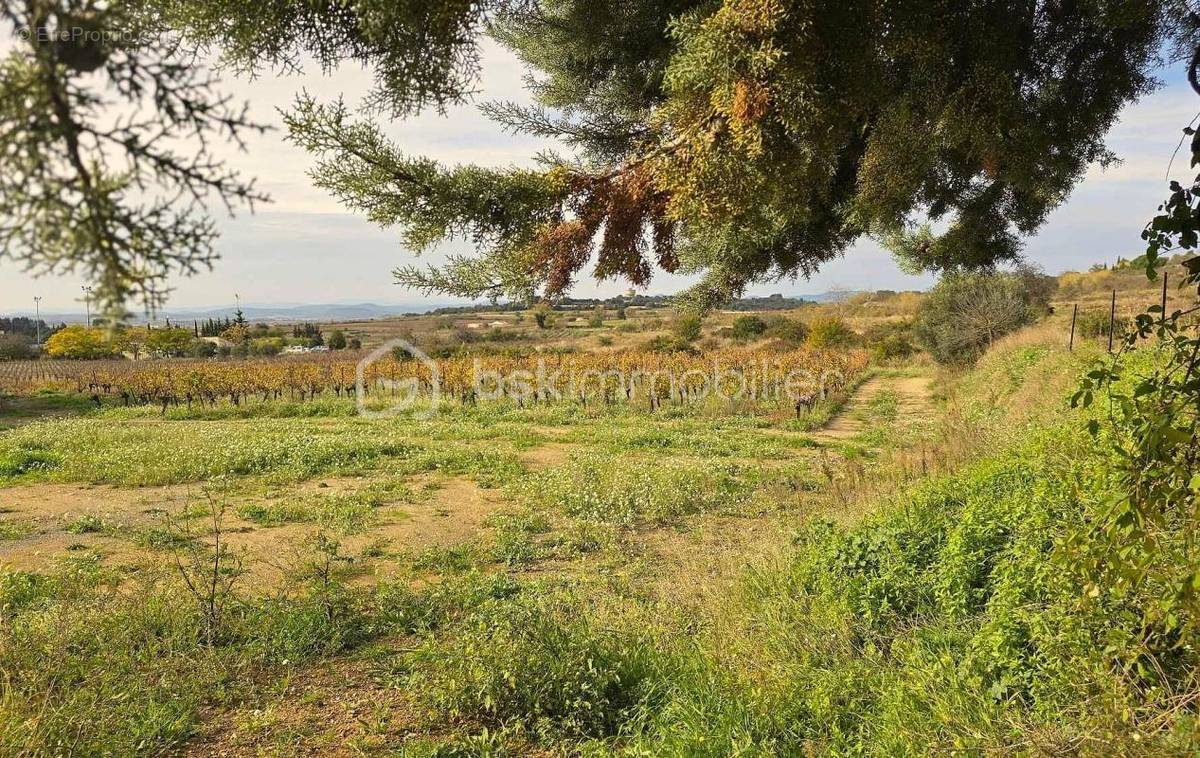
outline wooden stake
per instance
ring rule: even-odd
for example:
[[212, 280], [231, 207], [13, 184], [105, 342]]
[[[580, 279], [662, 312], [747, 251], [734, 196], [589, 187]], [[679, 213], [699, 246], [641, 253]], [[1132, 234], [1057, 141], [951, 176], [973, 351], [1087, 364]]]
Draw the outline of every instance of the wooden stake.
[[1162, 310], [1161, 314], [1162, 322], [1165, 326], [1166, 318], [1167, 296], [1167, 286], [1168, 274], [1164, 269], [1163, 276], [1163, 283], [1161, 301]]
[[1108, 350], [1111, 354], [1113, 348], [1113, 344], [1115, 320], [1116, 289], [1112, 290], [1112, 298], [1110, 310], [1110, 325], [1108, 339]]
[[1073, 308], [1069, 345], [1069, 352], [1073, 352], [1073, 343], [1076, 326], [1076, 322], [1078, 309], [1078, 304], [1076, 303]]

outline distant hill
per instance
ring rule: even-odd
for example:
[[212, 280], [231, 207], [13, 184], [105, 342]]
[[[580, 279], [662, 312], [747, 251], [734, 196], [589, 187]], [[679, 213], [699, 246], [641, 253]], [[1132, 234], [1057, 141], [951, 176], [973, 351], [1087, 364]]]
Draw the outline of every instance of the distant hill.
[[[379, 319], [408, 314], [450, 315], [494, 311], [522, 311], [526, 306], [514, 303], [455, 305], [432, 303], [414, 303], [390, 305], [372, 303], [290, 304], [249, 304], [241, 306], [244, 316], [249, 322], [284, 323], [307, 321], [327, 323]], [[817, 294], [797, 296], [773, 295], [769, 296], [740, 298], [726, 306], [726, 310], [753, 311], [794, 309], [808, 303], [841, 302], [857, 293], [852, 291], [832, 291]], [[596, 307], [615, 308], [633, 306], [666, 308], [672, 305], [672, 295], [638, 295], [607, 298], [565, 298], [557, 306], [564, 310], [586, 310]], [[157, 314], [156, 322], [167, 320], [181, 323], [231, 317], [235, 307], [226, 305], [189, 308], [170, 307]], [[41, 317], [47, 324], [83, 323], [85, 314], [80, 310], [68, 312], [42, 312]], [[134, 314], [133, 323], [144, 323], [143, 314]], [[21, 310], [11, 316], [33, 316]]]
[[[383, 318], [410, 313], [423, 313], [428, 311], [432, 305], [425, 303], [393, 305], [383, 305], [371, 303], [352, 304], [312, 304], [246, 305], [241, 307], [247, 321], [272, 323], [308, 321], [323, 322], [363, 320]], [[235, 308], [231, 306], [208, 306], [193, 308], [167, 308], [156, 315], [156, 323], [167, 319], [180, 323], [233, 316]], [[86, 318], [81, 310], [69, 312], [42, 312], [41, 318], [48, 323], [82, 323]], [[132, 323], [143, 323], [145, 319], [143, 314], [135, 313]], [[15, 315], [31, 315], [23, 312]]]
[[[813, 295], [805, 295], [797, 297], [786, 297], [781, 294], [759, 297], [738, 298], [725, 306], [722, 310], [746, 311], [789, 310], [813, 303], [841, 302], [855, 295], [856, 291], [832, 291]], [[559, 310], [588, 310], [598, 307], [613, 309], [623, 307], [638, 307], [665, 308], [673, 305], [673, 295], [646, 295], [638, 294], [630, 296], [621, 295], [608, 298], [564, 298], [555, 305]], [[491, 312], [517, 311], [526, 309], [525, 304], [507, 303], [484, 303], [469, 305], [440, 307], [429, 312], [433, 315], [450, 315]]]
[[[248, 305], [241, 307], [245, 318], [250, 322], [346, 321], [383, 318], [408, 313], [419, 313], [427, 311], [430, 306], [423, 304], [382, 305], [373, 303], [353, 304], [269, 305]], [[234, 308], [171, 309], [164, 311], [160, 317], [175, 320], [203, 320], [210, 317], [222, 317], [232, 315]]]

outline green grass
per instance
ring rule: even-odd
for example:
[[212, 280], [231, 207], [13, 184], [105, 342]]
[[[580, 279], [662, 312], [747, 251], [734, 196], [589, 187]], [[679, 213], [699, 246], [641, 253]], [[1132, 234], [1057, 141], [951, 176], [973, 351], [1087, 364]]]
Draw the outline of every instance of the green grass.
[[80, 415], [90, 412], [94, 407], [89, 398], [78, 394], [44, 391], [27, 397], [13, 397], [0, 395], [0, 431], [17, 426], [48, 415]]
[[101, 518], [92, 514], [83, 514], [66, 524], [63, 528], [67, 533], [74, 534], [102, 533], [113, 530], [113, 526], [108, 523]]
[[630, 527], [646, 524], [671, 525], [689, 514], [734, 508], [746, 502], [762, 475], [751, 467], [710, 462], [705, 464], [675, 462], [668, 466], [656, 461], [614, 457], [601, 454], [589, 454], [574, 457], [564, 465], [540, 471], [512, 482], [508, 489], [511, 499], [537, 509], [557, 511], [578, 519]]
[[20, 539], [32, 533], [33, 529], [31, 524], [22, 521], [8, 520], [2, 520], [0, 523], [0, 541]]
[[7, 572], [0, 574], [0, 605], [6, 623], [0, 625], [0, 669], [5, 675], [4, 707], [0, 708], [0, 753], [126, 755], [164, 750], [194, 735], [202, 709], [251, 701], [271, 684], [314, 658], [332, 655], [390, 635], [428, 635], [455, 624], [472, 608], [513, 595], [520, 588], [504, 578], [468, 574], [419, 591], [400, 584], [340, 593], [332, 598], [310, 592], [287, 598], [247, 598], [227, 609], [218, 643], [210, 646], [202, 642], [199, 611], [195, 601], [170, 574], [136, 575], [132, 586], [91, 558], [69, 561], [48, 573]]
[[528, 433], [512, 434], [507, 428], [437, 422], [424, 425], [353, 419], [314, 419], [229, 421], [125, 422], [86, 418], [36, 422], [8, 432], [0, 440], [0, 484], [33, 481], [91, 482], [134, 486], [200, 482], [220, 477], [271, 476], [280, 481], [298, 481], [324, 474], [373, 472], [385, 466], [395, 475], [434, 471], [476, 476], [489, 482], [501, 482], [521, 472], [515, 452], [537, 439]]
[[[430, 641], [405, 659], [403, 685], [416, 693], [435, 724], [458, 730], [460, 746], [491, 742], [493, 749], [667, 755], [803, 754], [874, 755], [1021, 751], [1032, 734], [1048, 749], [1113, 749], [1114, 743], [1167, 755], [1195, 748], [1186, 715], [1170, 728], [1139, 733], [1121, 714], [1165, 712], [1172, 695], [1147, 687], [1160, 673], [1122, 674], [1104, 640], [1137, 633], [1138, 620], [1106, 606], [1082, 607], [1079, 583], [1056, 558], [1055, 544], [1077, 524], [1091, 499], [1105, 496], [1105, 462], [1090, 453], [1077, 423], [1044, 429], [952, 476], [922, 483], [861, 523], [847, 528], [816, 520], [796, 534], [794, 551], [781, 565], [750, 571], [740, 589], [695, 620], [653, 603], [607, 603], [566, 590], [480, 606], [454, 635]], [[1192, 681], [1195, 652], [1180, 650], [1169, 675], [1182, 685]]]
[[388, 502], [412, 502], [416, 496], [402, 479], [374, 480], [363, 489], [348, 493], [315, 493], [299, 496], [289, 496], [275, 500], [254, 500], [238, 505], [235, 510], [239, 517], [264, 527], [270, 527], [293, 523], [315, 524], [339, 534], [353, 534], [365, 531], [379, 519], [378, 509]]
[[[498, 490], [483, 529], [458, 543], [413, 550], [375, 540], [359, 551], [397, 577], [368, 586], [336, 571], [328, 586], [305, 575], [277, 594], [239, 589], [213, 645], [203, 643], [201, 608], [172, 571], [121, 573], [82, 557], [41, 573], [0, 572], [0, 665], [7, 687], [0, 713], [0, 753], [166, 753], [193, 738], [204, 714], [231, 710], [264, 750], [302, 750], [304, 737], [263, 714], [264, 698], [326, 712], [304, 687], [314, 662], [370, 659], [372, 682], [404, 697], [388, 747], [413, 755], [896, 755], [1052, 752], [1194, 753], [1191, 696], [1200, 690], [1196, 639], [1140, 659], [1141, 595], [1091, 597], [1057, 547], [1112, 497], [1107, 451], [1092, 448], [1061, 400], [1080, 359], [1048, 343], [1017, 343], [984, 357], [976, 369], [944, 384], [947, 407], [979, 433], [972, 460], [939, 477], [898, 486], [865, 517], [834, 523], [810, 441], [794, 423], [683, 406], [652, 414], [630, 408], [575, 405], [447, 407], [431, 420], [366, 421], [343, 414], [347, 401], [234, 409], [171, 409], [165, 419], [141, 409], [109, 409], [85, 417], [32, 423], [0, 434], [0, 482], [93, 481], [124, 485], [227, 480], [241, 499], [233, 509], [260, 529], [302, 522], [339, 534], [368, 534], [386, 504], [418, 502], [445, 477], [467, 477]], [[935, 433], [901, 416], [900, 396], [886, 389], [856, 411], [867, 430], [847, 446], [846, 455], [883, 467], [887, 454]], [[766, 543], [705, 530], [738, 530], [747, 518], [792, 537], [782, 555], [764, 559]], [[366, 475], [361, 490], [296, 492], [290, 482], [332, 474]], [[520, 462], [521, 453], [551, 441], [571, 445], [566, 460], [530, 472]], [[154, 526], [132, 533], [147, 548], [177, 548], [178, 532]], [[84, 517], [66, 525], [72, 534], [105, 530], [105, 522]], [[704, 555], [713, 542], [746, 554]], [[328, 724], [337, 736], [353, 724]]]

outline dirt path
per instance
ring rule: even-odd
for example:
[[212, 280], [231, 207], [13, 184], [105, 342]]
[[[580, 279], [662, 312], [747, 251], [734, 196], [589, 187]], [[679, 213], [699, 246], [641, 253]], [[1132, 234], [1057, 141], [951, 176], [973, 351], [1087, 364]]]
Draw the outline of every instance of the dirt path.
[[810, 435], [819, 442], [842, 442], [869, 430], [870, 420], [866, 411], [884, 392], [892, 392], [896, 397], [896, 420], [905, 424], [920, 423], [928, 420], [934, 411], [931, 389], [932, 377], [924, 375], [911, 376], [877, 376], [866, 381], [850, 399], [842, 410], [824, 427]]

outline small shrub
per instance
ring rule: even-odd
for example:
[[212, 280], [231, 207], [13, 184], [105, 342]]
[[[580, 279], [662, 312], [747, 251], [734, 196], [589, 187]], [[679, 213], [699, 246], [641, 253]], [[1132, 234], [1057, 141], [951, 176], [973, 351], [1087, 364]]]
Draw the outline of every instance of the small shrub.
[[677, 336], [667, 335], [658, 335], [647, 342], [645, 348], [649, 351], [670, 353], [679, 352], [694, 352], [695, 348], [687, 341]]
[[744, 315], [735, 319], [730, 329], [730, 336], [736, 340], [743, 341], [755, 339], [763, 335], [767, 330], [768, 326], [766, 322], [761, 318], [756, 315]]
[[808, 328], [802, 321], [785, 317], [777, 317], [768, 321], [764, 336], [782, 341], [790, 346], [797, 346], [805, 342], [808, 335]]
[[92, 514], [84, 514], [70, 523], [65, 527], [65, 531], [72, 534], [99, 533], [105, 530], [105, 524], [103, 520]]
[[534, 599], [521, 602], [487, 603], [474, 614], [463, 632], [444, 643], [427, 645], [414, 656], [415, 672], [410, 683], [433, 717], [452, 721], [468, 720], [490, 729], [521, 728], [540, 742], [608, 737], [631, 725], [657, 693], [655, 661], [651, 648], [637, 640], [592, 626], [584, 609], [565, 599]]
[[997, 339], [1046, 315], [1056, 283], [1054, 279], [1043, 275], [1033, 267], [1023, 266], [1012, 272], [982, 272], [952, 273], [945, 275], [930, 292], [920, 307], [914, 330], [918, 342], [937, 362], [972, 364]]
[[2, 335], [0, 338], [0, 361], [11, 360], [27, 360], [34, 357], [34, 353], [33, 349], [26, 339], [18, 336]]
[[842, 319], [834, 316], [815, 318], [808, 326], [807, 344], [812, 347], [822, 349], [836, 348], [848, 346], [855, 341], [856, 335]]
[[869, 347], [875, 360], [883, 360], [905, 358], [911, 355], [916, 349], [912, 341], [912, 321], [897, 321], [876, 324], [867, 329], [862, 338]]
[[694, 314], [686, 314], [677, 319], [673, 325], [672, 332], [678, 340], [689, 343], [699, 338], [702, 332], [702, 328], [703, 324], [701, 316]]

